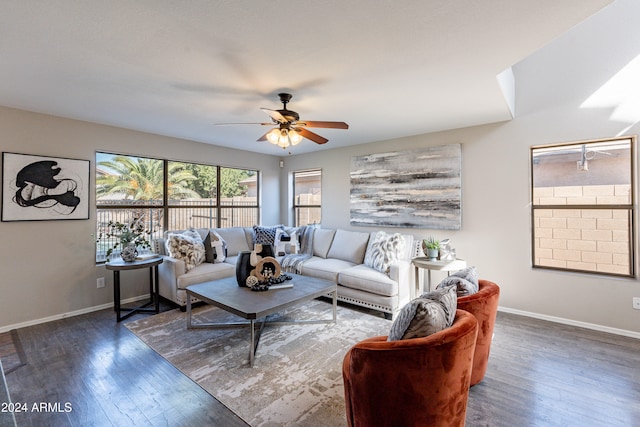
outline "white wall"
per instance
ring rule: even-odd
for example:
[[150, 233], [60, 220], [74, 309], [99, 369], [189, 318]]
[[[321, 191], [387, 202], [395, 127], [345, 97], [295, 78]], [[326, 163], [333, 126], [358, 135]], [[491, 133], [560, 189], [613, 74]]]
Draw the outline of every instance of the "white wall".
[[[95, 232], [95, 193], [91, 191], [90, 220], [35, 221], [23, 222], [0, 222], [0, 291], [0, 331], [45, 319], [78, 312], [113, 302], [112, 272], [95, 265], [95, 250], [92, 236]], [[279, 167], [277, 157], [236, 150], [144, 133], [0, 107], [0, 130], [2, 151], [29, 154], [91, 160], [91, 189], [94, 183], [95, 151], [102, 151], [147, 156], [262, 170], [262, 223], [273, 224], [279, 220]], [[131, 298], [148, 293], [148, 269], [121, 273], [122, 298]], [[107, 286], [100, 289], [96, 288], [96, 277], [106, 277]]]
[[[324, 227], [369, 231], [370, 228], [349, 226], [349, 169], [352, 156], [455, 143], [461, 143], [463, 168], [462, 229], [456, 232], [419, 229], [401, 230], [422, 238], [433, 235], [439, 238], [450, 237], [459, 257], [477, 267], [480, 277], [494, 281], [501, 286], [501, 307], [569, 321], [577, 324], [584, 323], [608, 329], [640, 333], [640, 310], [632, 310], [632, 297], [640, 297], [639, 280], [531, 269], [531, 244], [529, 148], [533, 145], [547, 144], [637, 134], [640, 125], [610, 120], [611, 108], [589, 109], [579, 108], [586, 99], [640, 52], [640, 30], [634, 21], [640, 14], [640, 2], [621, 0], [514, 67], [516, 94], [516, 118], [508, 122], [403, 138], [285, 158], [283, 177], [295, 170], [320, 167], [323, 171], [323, 198], [322, 223]], [[283, 221], [287, 220], [287, 201], [282, 201]], [[282, 182], [281, 191], [285, 194], [286, 182]]]
[[[505, 308], [630, 331], [640, 332], [640, 311], [632, 309], [632, 296], [640, 296], [640, 283], [633, 279], [616, 279], [599, 276], [531, 269], [531, 241], [529, 161], [529, 146], [543, 142], [561, 142], [554, 135], [541, 135], [533, 129], [547, 128], [549, 117], [529, 117], [502, 124], [490, 125], [404, 138], [286, 158], [283, 176], [295, 170], [321, 167], [323, 172], [322, 226], [370, 232], [372, 228], [349, 225], [349, 176], [350, 158], [354, 156], [462, 142], [463, 172], [462, 227], [459, 231], [408, 229], [401, 230], [419, 239], [432, 235], [440, 239], [449, 237], [460, 258], [477, 267], [480, 277], [494, 281], [502, 287], [500, 306]], [[434, 281], [443, 278], [434, 272]], [[393, 233], [399, 229], [382, 228]]]

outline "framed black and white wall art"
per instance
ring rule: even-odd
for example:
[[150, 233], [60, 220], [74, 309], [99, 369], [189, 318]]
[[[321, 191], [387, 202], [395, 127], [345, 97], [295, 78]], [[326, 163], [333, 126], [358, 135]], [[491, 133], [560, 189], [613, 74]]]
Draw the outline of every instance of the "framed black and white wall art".
[[397, 152], [391, 152], [351, 157], [350, 223], [354, 225], [459, 230], [461, 226], [461, 144], [451, 144], [447, 145]]
[[59, 220], [89, 219], [89, 205], [90, 161], [46, 156], [31, 155], [2, 152], [2, 204], [1, 221]]

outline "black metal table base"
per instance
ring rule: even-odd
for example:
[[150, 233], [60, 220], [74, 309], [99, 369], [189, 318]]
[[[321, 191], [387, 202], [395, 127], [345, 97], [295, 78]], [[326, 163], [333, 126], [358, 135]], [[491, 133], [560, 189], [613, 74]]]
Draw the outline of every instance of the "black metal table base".
[[[110, 266], [113, 271], [114, 279], [114, 310], [116, 314], [117, 323], [137, 313], [158, 314], [160, 305], [158, 289], [158, 263], [149, 266], [150, 271], [149, 288], [150, 300], [141, 306], [133, 307], [121, 307], [120, 282], [120, 269], [116, 269], [116, 266]], [[141, 269], [147, 265], [141, 265]], [[132, 268], [125, 268], [128, 269], [135, 268], [132, 264]], [[126, 312], [123, 316], [122, 312]], [[148, 307], [152, 305], [154, 307]]]

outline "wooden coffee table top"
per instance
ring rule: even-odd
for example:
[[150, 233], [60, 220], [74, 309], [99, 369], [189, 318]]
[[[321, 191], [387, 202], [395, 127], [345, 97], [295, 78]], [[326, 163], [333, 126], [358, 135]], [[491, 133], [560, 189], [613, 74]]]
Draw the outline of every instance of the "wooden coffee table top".
[[221, 308], [246, 319], [259, 319], [273, 313], [279, 312], [300, 302], [313, 299], [337, 291], [337, 285], [333, 282], [327, 280], [293, 274], [288, 275], [292, 277], [292, 281], [286, 281], [282, 284], [293, 284], [294, 288], [275, 289], [259, 292], [252, 291], [248, 288], [239, 286], [235, 276], [189, 286], [186, 289], [187, 293], [207, 303]]

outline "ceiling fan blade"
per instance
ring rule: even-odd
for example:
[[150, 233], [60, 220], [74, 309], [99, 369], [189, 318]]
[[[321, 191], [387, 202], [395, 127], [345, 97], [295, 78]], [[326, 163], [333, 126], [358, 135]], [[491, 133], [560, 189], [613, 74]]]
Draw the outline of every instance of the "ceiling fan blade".
[[301, 121], [296, 124], [302, 126], [321, 128], [349, 129], [349, 125], [345, 122], [323, 121], [308, 121], [304, 120], [306, 121]]
[[267, 137], [266, 137], [269, 132], [271, 132], [271, 130], [269, 130], [258, 139], [256, 140], [259, 141], [266, 141], [267, 139]]
[[213, 125], [216, 126], [224, 126], [243, 125], [254, 125], [273, 126], [273, 123], [255, 122], [236, 122], [232, 123], [217, 123]]
[[329, 140], [325, 138], [304, 128], [296, 128], [295, 130], [302, 136], [318, 144], [323, 144], [325, 143]]
[[274, 120], [279, 123], [287, 123], [287, 119], [278, 111], [265, 108], [260, 108], [264, 111]]

